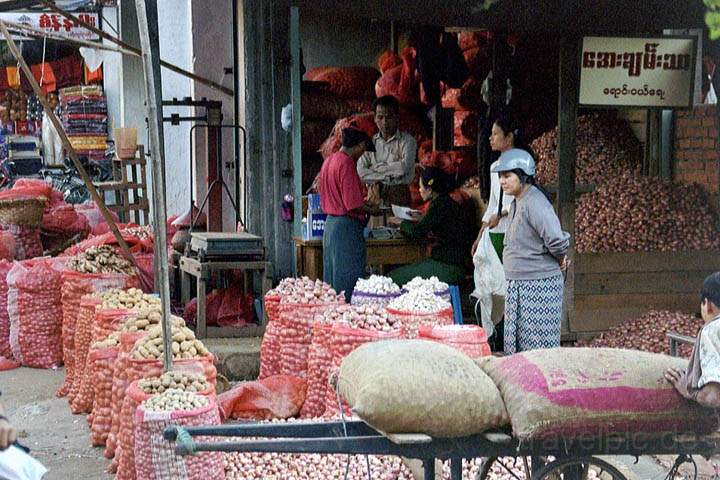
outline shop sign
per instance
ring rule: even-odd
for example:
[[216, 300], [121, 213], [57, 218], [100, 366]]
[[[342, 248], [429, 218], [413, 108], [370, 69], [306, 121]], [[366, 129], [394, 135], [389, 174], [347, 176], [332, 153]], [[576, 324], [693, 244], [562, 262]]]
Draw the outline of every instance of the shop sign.
[[[4, 21], [27, 25], [36, 29], [45, 31], [52, 34], [57, 34], [76, 39], [89, 40], [98, 40], [99, 36], [81, 25], [66, 18], [61, 15], [53, 13], [35, 12], [4, 12], [0, 14], [0, 18]], [[76, 13], [75, 15], [84, 22], [97, 28], [99, 24], [97, 13]], [[14, 34], [15, 39], [21, 39], [22, 38]]]
[[667, 37], [645, 38], [607, 37], [584, 37], [582, 47], [579, 101], [582, 106], [619, 107], [623, 106], [667, 108], [692, 106], [695, 74], [696, 37]]

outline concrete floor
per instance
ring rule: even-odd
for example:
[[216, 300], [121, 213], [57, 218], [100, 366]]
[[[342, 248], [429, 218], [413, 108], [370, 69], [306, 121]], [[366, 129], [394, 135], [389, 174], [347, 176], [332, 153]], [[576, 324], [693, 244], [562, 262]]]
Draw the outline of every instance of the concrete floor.
[[44, 480], [101, 480], [114, 478], [104, 472], [109, 461], [103, 457], [103, 449], [90, 447], [89, 429], [84, 415], [72, 415], [66, 398], [56, 398], [55, 393], [62, 383], [64, 376], [63, 370], [45, 370], [21, 368], [0, 373], [0, 389], [2, 393], [1, 401], [10, 420], [18, 429], [21, 442], [32, 450], [31, 454], [47, 467], [49, 471]]

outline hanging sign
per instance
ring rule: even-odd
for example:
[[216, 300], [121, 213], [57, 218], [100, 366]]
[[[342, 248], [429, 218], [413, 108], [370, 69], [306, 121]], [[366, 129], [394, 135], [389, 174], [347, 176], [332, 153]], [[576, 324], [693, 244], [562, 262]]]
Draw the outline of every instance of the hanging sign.
[[579, 101], [582, 106], [619, 107], [623, 106], [667, 108], [692, 106], [695, 74], [696, 37], [667, 37], [645, 38], [605, 37], [584, 37], [582, 47]]
[[[27, 25], [33, 28], [51, 33], [65, 36], [76, 39], [87, 40], [98, 40], [99, 36], [86, 28], [58, 14], [41, 12], [1, 12], [0, 18], [4, 21]], [[98, 13], [76, 13], [75, 15], [84, 22], [96, 27], [99, 25], [98, 17]], [[23, 37], [12, 35], [17, 39], [22, 39]]]

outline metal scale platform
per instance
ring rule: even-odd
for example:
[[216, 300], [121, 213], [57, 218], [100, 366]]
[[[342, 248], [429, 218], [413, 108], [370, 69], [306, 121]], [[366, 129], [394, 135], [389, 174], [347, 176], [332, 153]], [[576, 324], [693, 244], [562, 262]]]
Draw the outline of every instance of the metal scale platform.
[[263, 244], [263, 238], [258, 236], [243, 232], [236, 233], [232, 232], [192, 232], [189, 247], [191, 252], [197, 255], [200, 261], [224, 260], [226, 259], [255, 261], [264, 259], [265, 255], [265, 250]]

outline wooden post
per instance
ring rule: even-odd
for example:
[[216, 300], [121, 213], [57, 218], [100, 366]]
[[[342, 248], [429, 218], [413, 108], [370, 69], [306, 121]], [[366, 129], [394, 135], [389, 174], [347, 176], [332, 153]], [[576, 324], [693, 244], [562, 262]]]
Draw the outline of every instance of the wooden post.
[[57, 117], [49, 103], [45, 94], [34, 77], [31, 71], [14, 41], [4, 22], [0, 19], [0, 30], [5, 38], [11, 52], [19, 64], [27, 79], [33, 89], [53, 126], [57, 132], [63, 145], [89, 192], [93, 200], [98, 206], [102, 215], [127, 259], [134, 263], [134, 259], [131, 254], [128, 246], [119, 231], [114, 219], [108, 210], [103, 199], [98, 192], [80, 161], [78, 156], [71, 144], [62, 124]]
[[[558, 192], [556, 200], [556, 206], [563, 229], [568, 232], [574, 237], [575, 227], [576, 163], [577, 153], [576, 126], [579, 92], [579, 40], [574, 37], [563, 38], [560, 51], [559, 94], [558, 124], [559, 126], [558, 143]], [[574, 313], [574, 247], [568, 253], [571, 264], [566, 276], [563, 324], [563, 331], [568, 333]]]
[[[172, 341], [171, 337], [169, 275], [167, 256], [167, 246], [164, 151], [164, 143], [162, 113], [162, 98], [157, 11], [157, 0], [135, 0], [142, 49], [143, 69], [145, 79], [147, 114], [153, 177], [152, 184], [153, 215], [155, 247], [155, 289], [160, 293], [162, 309], [162, 325], [164, 344], [164, 364], [166, 371], [172, 370]], [[197, 299], [200, 306], [201, 299]]]

